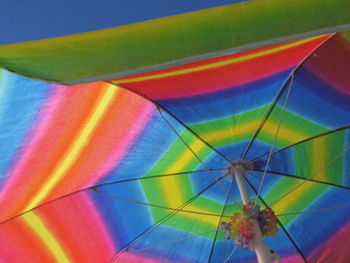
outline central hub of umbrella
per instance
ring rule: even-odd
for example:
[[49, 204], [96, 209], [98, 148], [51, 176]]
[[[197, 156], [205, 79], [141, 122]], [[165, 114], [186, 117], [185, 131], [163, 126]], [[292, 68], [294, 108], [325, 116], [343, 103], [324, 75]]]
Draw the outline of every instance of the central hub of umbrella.
[[242, 212], [235, 213], [231, 216], [231, 220], [227, 222], [221, 222], [221, 229], [225, 234], [225, 239], [233, 240], [235, 244], [243, 247], [244, 248], [250, 248], [251, 242], [254, 237], [253, 224], [252, 220], [256, 220], [263, 236], [275, 236], [278, 230], [277, 223], [277, 218], [274, 212], [271, 208], [266, 208], [262, 210], [260, 208], [255, 202], [251, 202], [243, 206]]
[[247, 172], [253, 169], [253, 163], [249, 160], [243, 159], [240, 159], [232, 161], [231, 165], [227, 168], [226, 172], [230, 178], [234, 178], [235, 177], [235, 173], [237, 170], [241, 170], [244, 175], [247, 176], [248, 174]]

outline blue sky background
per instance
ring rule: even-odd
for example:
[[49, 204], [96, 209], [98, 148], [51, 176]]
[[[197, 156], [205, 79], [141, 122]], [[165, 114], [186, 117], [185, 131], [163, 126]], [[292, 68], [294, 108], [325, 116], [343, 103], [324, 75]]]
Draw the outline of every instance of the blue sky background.
[[240, 2], [245, 0], [1, 0], [0, 19], [0, 44], [6, 44], [73, 34], [128, 24], [191, 11]]

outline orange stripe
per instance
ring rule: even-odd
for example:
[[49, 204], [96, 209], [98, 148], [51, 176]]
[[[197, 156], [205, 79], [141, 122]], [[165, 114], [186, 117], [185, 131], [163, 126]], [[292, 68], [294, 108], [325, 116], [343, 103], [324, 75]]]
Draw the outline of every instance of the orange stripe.
[[[142, 97], [136, 96], [128, 91], [121, 89], [118, 97], [111, 106], [108, 112], [103, 119], [91, 138], [89, 143], [70, 170], [69, 176], [62, 179], [57, 185], [50, 195], [50, 199], [54, 198], [61, 195], [69, 190], [86, 187], [86, 181], [98, 173], [101, 168], [107, 160], [114, 152], [123, 139], [124, 136], [132, 130], [134, 122], [140, 114], [146, 102]], [[129, 105], [126, 113], [125, 109], [125, 105]]]
[[110, 106], [117, 96], [120, 89], [112, 85], [106, 85], [96, 103], [97, 104], [92, 105], [92, 109], [82, 126], [77, 130], [72, 139], [72, 143], [68, 147], [53, 169], [37, 193], [28, 203], [26, 210], [35, 207], [44, 200], [59, 181], [66, 176], [72, 166], [76, 161], [81, 153], [89, 143], [91, 137], [99, 125], [101, 120], [105, 114], [109, 110]]

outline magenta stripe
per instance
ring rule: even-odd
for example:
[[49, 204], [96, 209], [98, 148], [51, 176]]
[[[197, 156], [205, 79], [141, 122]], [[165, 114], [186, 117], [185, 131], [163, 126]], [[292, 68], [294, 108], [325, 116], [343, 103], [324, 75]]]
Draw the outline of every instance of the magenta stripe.
[[84, 209], [86, 209], [86, 216], [90, 217], [89, 218], [89, 221], [94, 222], [94, 228], [98, 230], [99, 235], [103, 241], [104, 254], [108, 254], [111, 259], [116, 252], [116, 248], [115, 245], [108, 232], [106, 228], [103, 220], [88, 193], [82, 193], [80, 199], [81, 197], [81, 201], [83, 205], [84, 203]]

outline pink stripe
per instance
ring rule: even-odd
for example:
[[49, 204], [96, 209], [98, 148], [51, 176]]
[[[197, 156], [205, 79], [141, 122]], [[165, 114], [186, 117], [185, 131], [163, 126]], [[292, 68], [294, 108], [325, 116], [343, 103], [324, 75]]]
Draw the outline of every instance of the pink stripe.
[[15, 168], [12, 172], [11, 176], [12, 176], [13, 180], [16, 180], [15, 175], [21, 173], [24, 167], [27, 163], [29, 159], [33, 158], [33, 154], [36, 152], [36, 147], [42, 139], [45, 134], [47, 134], [47, 131], [52, 122], [52, 116], [58, 108], [59, 103], [65, 96], [65, 92], [68, 88], [64, 86], [60, 86], [56, 85], [58, 86], [54, 86], [54, 91], [52, 95], [48, 98], [45, 104], [44, 109], [40, 114], [39, 120], [37, 123], [41, 125], [35, 126], [30, 133], [29, 137], [27, 138], [31, 138], [28, 144], [24, 148], [20, 154], [20, 160], [16, 164]]
[[12, 208], [14, 204], [18, 202], [17, 198], [13, 198], [9, 199], [8, 197], [12, 195], [15, 190], [23, 188], [23, 180], [29, 178], [23, 178], [23, 171], [26, 165], [34, 159], [32, 158], [39, 158], [34, 154], [37, 150], [39, 143], [42, 138], [47, 132], [52, 121], [52, 116], [58, 108], [59, 103], [64, 97], [68, 87], [58, 85], [53, 87], [53, 92], [48, 98], [44, 105], [42, 110], [39, 115], [38, 121], [34, 124], [32, 129], [29, 134], [27, 143], [20, 152], [17, 157], [18, 161], [15, 164], [12, 171], [11, 170], [7, 172], [8, 179], [2, 190], [0, 197], [0, 210], [1, 218], [6, 218], [8, 214], [12, 212], [7, 208]]
[[81, 195], [84, 203], [84, 207], [87, 211], [86, 216], [90, 217], [89, 218], [89, 221], [94, 222], [94, 225], [95, 229], [98, 229], [99, 235], [99, 237], [101, 237], [103, 241], [103, 246], [105, 254], [109, 255], [109, 258], [113, 258], [111, 257], [116, 254], [116, 249], [112, 240], [106, 228], [103, 220], [98, 212], [98, 210], [93, 203], [87, 193], [85, 193]]
[[344, 262], [350, 262], [350, 257], [349, 248], [348, 244], [350, 243], [350, 222], [336, 233], [335, 232], [328, 241], [324, 243], [307, 257], [310, 262], [321, 263], [327, 263], [332, 262], [337, 263]]
[[139, 136], [148, 122], [155, 112], [155, 108], [153, 104], [147, 102], [141, 113], [138, 116], [133, 126], [133, 132], [128, 133], [118, 145], [114, 153], [110, 155], [109, 159], [108, 159], [103, 167], [97, 172], [96, 176], [92, 177], [88, 182], [87, 185], [93, 185], [103, 177], [106, 173], [112, 169], [122, 161], [127, 152], [129, 148], [133, 143]]

